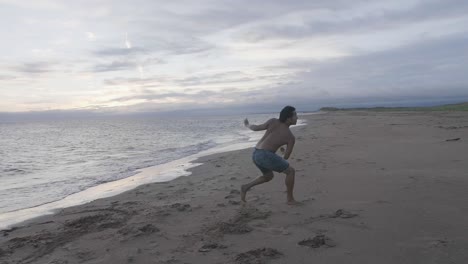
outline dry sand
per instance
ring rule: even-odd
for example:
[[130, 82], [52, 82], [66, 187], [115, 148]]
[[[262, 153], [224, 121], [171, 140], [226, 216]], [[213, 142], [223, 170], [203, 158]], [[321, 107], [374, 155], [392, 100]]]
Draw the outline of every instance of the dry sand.
[[307, 115], [308, 126], [295, 128], [297, 143], [290, 162], [297, 169], [295, 195], [301, 206], [287, 206], [283, 175], [277, 174], [271, 182], [254, 187], [247, 195], [248, 205], [240, 205], [239, 186], [260, 175], [251, 161], [251, 149], [219, 154], [202, 158], [203, 165], [192, 169], [193, 174], [170, 182], [145, 185], [117, 196], [62, 210], [53, 215], [41, 217], [12, 229], [0, 231], [0, 263], [205, 263], [399, 263], [468, 263], [468, 113], [411, 113], [339, 112], [319, 115]]

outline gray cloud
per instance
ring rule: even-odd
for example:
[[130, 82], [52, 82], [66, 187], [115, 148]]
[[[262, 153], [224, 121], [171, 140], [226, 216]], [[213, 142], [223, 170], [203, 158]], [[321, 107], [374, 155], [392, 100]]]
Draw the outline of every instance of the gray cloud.
[[[464, 35], [457, 35], [452, 37], [429, 42], [422, 41], [418, 43], [387, 51], [351, 57], [326, 63], [310, 62], [310, 72], [299, 73], [296, 77], [302, 83], [295, 85], [287, 85], [277, 88], [278, 95], [282, 89], [290, 90], [290, 96], [310, 98], [345, 98], [386, 98], [393, 99], [409, 97], [433, 98], [444, 97], [468, 97], [468, 78], [465, 65], [468, 60], [468, 38]], [[318, 89], [328, 91], [328, 96], [323, 96], [317, 93]]]
[[[467, 20], [468, 1], [458, 0], [421, 0], [412, 6], [413, 1], [378, 2], [365, 0], [351, 1], [346, 0], [312, 1], [298, 0], [286, 1], [274, 0], [265, 5], [263, 0], [218, 1], [198, 2], [181, 0], [177, 2], [136, 0], [132, 2], [104, 0], [97, 2], [63, 4], [63, 17], [58, 17], [55, 21], [67, 24], [68, 17], [76, 17], [76, 29], [92, 30], [96, 37], [91, 43], [87, 38], [75, 39], [64, 31], [62, 44], [53, 47], [46, 39], [55, 38], [45, 32], [60, 32], [52, 23], [40, 23], [50, 19], [47, 13], [39, 13], [32, 23], [40, 29], [30, 34], [29, 24], [17, 18], [28, 14], [21, 10], [9, 16], [15, 26], [15, 33], [24, 30], [22, 34], [11, 34], [11, 43], [32, 43], [11, 48], [3, 56], [12, 58], [8, 65], [3, 62], [1, 80], [6, 81], [17, 78], [18, 88], [26, 87], [30, 77], [39, 77], [53, 71], [73, 75], [83, 69], [103, 74], [93, 76], [116, 77], [103, 80], [103, 86], [129, 86], [134, 89], [132, 95], [114, 99], [118, 103], [138, 99], [147, 101], [134, 109], [157, 109], [150, 101], [167, 98], [193, 99], [193, 103], [175, 104], [170, 108], [203, 107], [202, 99], [208, 98], [205, 103], [217, 105], [216, 99], [231, 99], [236, 102], [225, 105], [231, 107], [239, 107], [247, 102], [276, 105], [312, 102], [321, 103], [394, 100], [404, 98], [415, 99], [462, 97], [466, 95], [468, 80], [464, 70], [467, 60], [467, 38], [454, 32], [467, 32], [463, 24], [437, 27], [442, 20], [462, 18]], [[340, 59], [316, 61], [293, 58], [300, 56], [299, 51], [307, 53], [307, 48], [300, 44], [308, 37], [316, 37], [320, 41], [322, 36], [338, 49], [353, 52], [352, 56]], [[77, 87], [52, 87], [61, 81], [62, 76], [54, 76], [38, 85], [36, 92], [65, 90], [75, 95]], [[52, 56], [51, 62], [16, 63], [29, 60], [31, 54], [23, 51], [46, 50], [54, 51], [33, 56]], [[251, 48], [262, 53], [262, 47], [280, 55], [276, 61], [268, 60], [268, 54], [249, 54]], [[288, 39], [291, 45], [283, 47], [285, 52], [276, 46], [276, 42], [260, 43], [268, 39]], [[417, 27], [414, 31], [417, 36], [408, 36], [414, 30], [403, 30], [428, 21], [434, 28]], [[146, 78], [124, 78], [136, 75], [136, 66], [143, 66], [146, 71], [141, 76]], [[271, 85], [256, 86], [254, 90], [242, 91], [258, 80]], [[172, 85], [182, 89], [191, 87], [180, 93], [163, 91]], [[124, 44], [126, 33], [134, 48], [118, 48]], [[214, 70], [222, 71], [224, 67], [231, 69], [223, 73], [206, 74]], [[243, 42], [235, 43], [239, 40], [259, 42], [251, 46]], [[218, 92], [206, 90], [223, 87], [232, 87]], [[104, 6], [104, 12], [86, 16]], [[383, 33], [381, 39], [373, 38], [372, 33]], [[167, 63], [167, 68], [150, 67]], [[76, 83], [85, 85], [87, 80], [83, 78]], [[386, 51], [376, 52], [380, 46], [385, 46]], [[200, 59], [199, 67], [192, 60]], [[159, 88], [159, 93], [147, 88]], [[52, 101], [62, 100], [51, 96]], [[402, 43], [414, 43], [405, 47]], [[253, 71], [244, 73], [247, 67]], [[291, 54], [291, 59], [282, 58]], [[18, 100], [18, 105], [26, 103]]]
[[[93, 66], [91, 70], [93, 72], [111, 72], [116, 71], [135, 70], [139, 66], [146, 67], [150, 67], [154, 65], [159, 65], [167, 63], [163, 60], [158, 58], [152, 57], [154, 58], [145, 58], [125, 60], [117, 60], [107, 63], [100, 63]], [[111, 85], [117, 85], [119, 79], [126, 83], [130, 83], [135, 80], [131, 79], [130, 81], [124, 81], [121, 78], [117, 78], [113, 80], [106, 80], [106, 84]], [[140, 80], [142, 79], [137, 79]]]
[[[158, 35], [154, 36], [150, 33], [149, 33], [134, 40], [145, 44], [145, 48], [140, 47], [124, 48], [103, 48], [92, 51], [93, 55], [100, 57], [135, 57], [150, 56], [155, 53], [158, 54], [163, 53], [167, 55], [183, 55], [201, 53], [215, 48], [206, 42], [200, 40], [196, 38], [188, 36], [183, 36], [162, 38]], [[154, 61], [148, 61], [148, 62], [157, 64], [164, 63], [164, 60], [159, 59]]]
[[[233, 92], [238, 91], [238, 88], [252, 81], [263, 80], [267, 80], [271, 82], [276, 81], [282, 85], [297, 83], [299, 81], [285, 81], [289, 75], [285, 74], [266, 74], [253, 77], [241, 71], [228, 71], [220, 73], [195, 75], [183, 78], [175, 78], [164, 76], [154, 76], [146, 78], [118, 78], [106, 79], [103, 83], [110, 86], [126, 86], [137, 87], [134, 92], [139, 95], [146, 88], [157, 88], [174, 86], [183, 87], [201, 86], [206, 85], [223, 87], [224, 86], [231, 86], [231, 88], [225, 88], [221, 89], [226, 96], [228, 92]], [[199, 90], [199, 88], [184, 88], [184, 94], [190, 94], [191, 96], [195, 96]], [[136, 97], [132, 97], [132, 99], [143, 99]], [[221, 93], [217, 96], [222, 97]]]
[[164, 51], [164, 50], [168, 51], [173, 54], [178, 55], [188, 54], [199, 53], [213, 49], [214, 47], [205, 42], [198, 41], [194, 41], [193, 37], [192, 38], [184, 39], [180, 41], [167, 42], [162, 46], [159, 48]]
[[167, 62], [166, 60], [156, 57], [148, 57], [150, 58], [145, 58], [142, 63], [144, 65], [155, 65], [166, 64]]
[[27, 74], [40, 74], [49, 72], [53, 71], [52, 67], [56, 64], [55, 63], [47, 62], [28, 62], [30, 63], [25, 63], [10, 67], [9, 70], [20, 73]]
[[229, 71], [226, 72], [209, 75], [193, 76], [179, 79], [175, 79], [174, 82], [181, 86], [188, 86], [212, 84], [225, 84], [232, 83], [247, 82], [255, 79], [247, 76], [244, 72], [238, 71]]
[[223, 84], [240, 82], [249, 81], [253, 78], [248, 78], [244, 73], [237, 71], [230, 71], [228, 72], [220, 73], [209, 75], [192, 76], [184, 78], [174, 78], [163, 76], [156, 76], [145, 78], [116, 78], [104, 80], [104, 85], [135, 85], [143, 87], [151, 87], [154, 85], [151, 83], [166, 83], [173, 84], [181, 86], [190, 86], [208, 84]]
[[151, 47], [151, 52], [158, 53], [163, 53], [167, 55], [181, 55], [201, 53], [210, 50], [215, 49], [215, 46], [207, 42], [202, 40], [198, 37], [194, 36], [194, 32], [174, 31], [176, 32], [166, 33], [148, 32], [141, 36], [136, 39], [136, 41], [143, 42], [147, 47]]
[[140, 47], [124, 48], [116, 48], [110, 47], [112, 48], [102, 48], [98, 50], [93, 51], [93, 54], [97, 56], [124, 56], [141, 54], [145, 54], [149, 53], [149, 50]]
[[145, 90], [137, 95], [127, 96], [114, 99], [109, 102], [123, 102], [133, 100], [147, 100], [145, 101], [160, 100], [170, 98], [187, 98], [196, 100], [196, 99], [219, 95], [220, 93], [215, 92], [211, 91], [203, 90], [191, 94], [187, 93], [163, 93], [149, 90]]
[[[136, 108], [143, 106], [151, 106], [153, 100], [162, 100], [170, 98], [173, 99], [184, 99], [184, 104], [176, 104], [182, 106], [198, 105], [198, 102], [207, 101], [214, 105], [223, 105], [217, 101], [227, 99], [232, 99], [237, 102], [256, 101], [256, 100], [266, 102], [275, 102], [276, 93], [271, 96], [265, 96], [266, 93], [264, 88], [252, 89], [247, 91], [234, 88], [226, 88], [213, 91], [215, 90], [184, 89], [184, 92], [169, 92], [161, 90], [139, 89], [134, 89], [134, 95], [121, 97], [110, 100], [109, 102], [124, 102], [134, 100], [143, 100], [148, 102], [137, 104]], [[160, 105], [159, 101], [156, 105]], [[239, 103], [233, 103], [234, 105]]]
[[0, 75], [0, 81], [5, 81], [12, 80], [17, 78], [16, 76], [8, 75]]
[[[387, 10], [383, 8], [379, 12], [362, 14], [353, 18], [346, 15], [347, 10], [339, 9], [328, 9], [330, 16], [305, 18], [305, 23], [296, 25], [284, 24], [265, 24], [253, 26], [241, 33], [239, 37], [243, 40], [253, 42], [264, 41], [270, 39], [297, 39], [316, 36], [325, 36], [331, 34], [347, 33], [345, 34], [369, 32], [379, 30], [385, 30], [396, 27], [404, 27], [412, 23], [460, 17], [467, 17], [466, 12], [468, 9], [468, 2], [460, 0], [451, 0], [447, 1], [424, 1], [409, 9], [393, 10]], [[342, 18], [330, 19], [331, 16], [339, 14]]]
[[195, 23], [196, 27], [211, 31], [216, 31], [231, 27], [272, 18], [276, 18], [281, 15], [293, 12], [315, 9], [320, 9], [343, 10], [366, 1], [354, 1], [352, 2], [339, 0], [331, 1], [306, 1], [302, 0], [280, 1], [269, 1], [267, 6], [263, 0], [241, 0], [239, 1], [218, 1], [208, 8], [204, 9], [199, 12], [186, 17], [191, 23]]
[[137, 64], [126, 61], [113, 61], [113, 62], [105, 64], [99, 64], [94, 66], [93, 71], [96, 72], [102, 72], [119, 71], [131, 69], [133, 69], [137, 66], [135, 65]]
[[156, 77], [144, 78], [124, 78], [120, 77], [109, 79], [107, 79], [103, 81], [104, 85], [116, 86], [123, 85], [136, 85], [144, 87], [151, 87], [155, 85], [153, 83], [167, 82], [171, 80], [169, 77], [161, 76], [154, 76]]
[[417, 21], [431, 19], [438, 19], [451, 18], [461, 16], [466, 16], [466, 11], [468, 8], [468, 2], [463, 0], [433, 0], [431, 1], [421, 1], [418, 5], [411, 9], [405, 11], [392, 13], [393, 14], [385, 14], [385, 17], [387, 17], [387, 21], [400, 21], [401, 24], [412, 21]]
[[143, 100], [150, 101], [160, 99], [173, 98], [177, 98], [188, 97], [189, 95], [182, 93], [151, 93], [145, 92], [147, 93], [136, 95], [128, 96], [117, 98], [109, 101], [112, 102], [123, 102], [133, 100]]

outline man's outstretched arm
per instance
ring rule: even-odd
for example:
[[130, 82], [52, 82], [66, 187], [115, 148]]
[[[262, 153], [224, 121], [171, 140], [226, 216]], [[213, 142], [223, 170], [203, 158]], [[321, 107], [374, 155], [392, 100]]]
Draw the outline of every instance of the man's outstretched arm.
[[272, 119], [271, 119], [264, 123], [265, 124], [257, 125], [249, 124], [249, 122], [247, 118], [244, 121], [244, 125], [250, 129], [254, 131], [259, 131], [268, 129], [269, 124], [274, 120]]

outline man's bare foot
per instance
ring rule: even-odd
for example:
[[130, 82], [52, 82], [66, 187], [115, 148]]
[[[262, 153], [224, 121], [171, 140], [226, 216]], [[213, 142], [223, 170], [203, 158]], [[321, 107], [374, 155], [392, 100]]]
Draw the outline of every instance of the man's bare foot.
[[298, 205], [302, 205], [302, 203], [297, 201], [293, 199], [289, 200], [287, 202], [288, 205], [293, 205], [297, 206]]
[[241, 188], [241, 201], [244, 203], [246, 203], [246, 200], [245, 199], [247, 190], [246, 185], [242, 185]]

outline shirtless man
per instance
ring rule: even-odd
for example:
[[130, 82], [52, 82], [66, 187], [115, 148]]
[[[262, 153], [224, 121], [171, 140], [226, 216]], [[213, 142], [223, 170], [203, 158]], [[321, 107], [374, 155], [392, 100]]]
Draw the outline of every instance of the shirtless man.
[[[254, 186], [260, 184], [270, 181], [273, 177], [273, 171], [286, 174], [285, 182], [287, 189], [287, 204], [297, 204], [294, 198], [293, 193], [295, 174], [295, 170], [287, 161], [291, 154], [295, 143], [295, 138], [289, 128], [291, 125], [295, 125], [297, 122], [297, 115], [294, 107], [290, 106], [286, 106], [281, 110], [279, 119], [273, 118], [269, 120], [265, 123], [260, 125], [251, 125], [246, 118], [244, 121], [245, 126], [254, 131], [259, 131], [266, 130], [265, 134], [257, 144], [252, 157], [254, 164], [259, 168], [263, 175], [251, 182], [241, 186], [241, 199], [244, 204], [247, 191]], [[286, 144], [287, 146], [286, 150], [284, 153], [284, 159], [275, 153], [279, 148]]]

